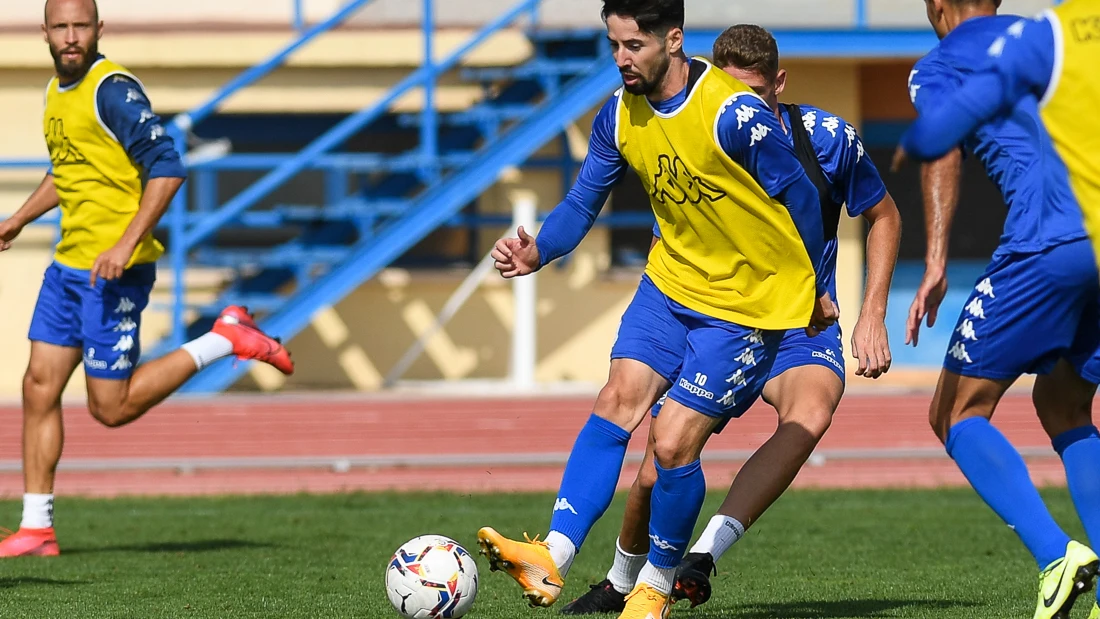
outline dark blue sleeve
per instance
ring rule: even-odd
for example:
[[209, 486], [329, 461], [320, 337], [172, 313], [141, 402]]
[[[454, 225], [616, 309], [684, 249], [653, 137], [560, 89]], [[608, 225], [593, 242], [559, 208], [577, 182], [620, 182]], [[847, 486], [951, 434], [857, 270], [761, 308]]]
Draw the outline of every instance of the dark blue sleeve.
[[615, 123], [616, 109], [620, 98], [614, 96], [603, 106], [594, 119], [588, 153], [579, 171], [577, 179], [563, 201], [548, 215], [539, 232], [536, 242], [540, 257], [540, 267], [573, 251], [590, 229], [609, 196], [612, 186], [622, 178], [628, 166], [618, 149]]
[[1055, 42], [1051, 24], [1046, 19], [1036, 20], [1019, 20], [991, 45], [984, 59], [976, 60], [981, 68], [966, 79], [944, 103], [925, 112], [918, 110], [920, 115], [903, 137], [901, 145], [911, 157], [917, 160], [936, 160], [960, 144], [981, 125], [999, 115], [1007, 112], [1023, 97], [1030, 95], [1042, 98], [1049, 86], [1054, 70]]
[[161, 120], [152, 110], [151, 105], [140, 84], [131, 78], [123, 75], [109, 76], [101, 85], [97, 93], [97, 104], [100, 117], [108, 130], [113, 133], [133, 161], [143, 169], [147, 179], [166, 177], [186, 178], [186, 171], [171, 137], [167, 135]]
[[789, 140], [785, 136], [776, 116], [759, 97], [751, 93], [743, 93], [724, 108], [717, 122], [717, 138], [724, 151], [737, 163], [752, 175], [767, 193], [787, 206], [814, 268], [818, 298], [826, 292], [826, 270], [824, 264], [824, 236], [819, 194], [800, 163]]
[[[818, 129], [812, 137], [820, 154], [824, 155], [823, 170], [831, 185], [836, 198], [845, 202], [849, 216], [856, 217], [879, 203], [887, 195], [887, 190], [875, 165], [867, 155], [856, 128], [839, 117], [827, 116], [822, 122], [823, 129]], [[827, 128], [836, 127], [831, 133]]]

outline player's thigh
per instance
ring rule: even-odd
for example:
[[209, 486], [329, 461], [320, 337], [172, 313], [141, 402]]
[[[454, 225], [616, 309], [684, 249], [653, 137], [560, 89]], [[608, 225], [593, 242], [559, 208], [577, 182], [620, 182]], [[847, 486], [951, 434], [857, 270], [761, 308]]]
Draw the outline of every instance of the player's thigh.
[[23, 383], [24, 399], [31, 409], [54, 406], [60, 400], [61, 394], [81, 359], [81, 310], [80, 299], [75, 287], [67, 279], [68, 272], [59, 265], [51, 264], [45, 272], [27, 336], [31, 342], [31, 353]]
[[668, 392], [658, 420], [673, 402], [717, 420], [712, 430], [720, 430], [727, 419], [739, 417], [757, 400], [769, 376], [783, 335], [783, 331], [765, 331], [747, 328], [717, 320], [696, 316], [684, 321], [689, 325], [688, 344], [680, 374]]
[[1045, 431], [1052, 438], [1075, 428], [1092, 425], [1092, 404], [1097, 388], [1096, 379], [1085, 379], [1076, 367], [1068, 359], [1061, 359], [1049, 374], [1038, 376], [1033, 387], [1032, 397], [1036, 412]]
[[59, 347], [80, 349], [82, 345], [82, 302], [75, 274], [55, 263], [46, 269], [32, 317], [27, 337], [33, 342], [40, 342]]
[[951, 338], [944, 364], [946, 370], [959, 376], [997, 381], [1014, 380], [1024, 373], [1046, 374], [1072, 346], [1085, 308], [1093, 301], [1097, 285], [1096, 269], [1088, 242], [1082, 241], [1061, 245], [1036, 254], [1013, 254], [997, 256], [978, 280], [965, 304]]
[[68, 382], [81, 361], [81, 351], [80, 347], [60, 346], [40, 341], [32, 341], [29, 361], [23, 384], [24, 409], [32, 411], [55, 409]]
[[829, 381], [824, 373], [816, 370], [808, 374], [810, 378], [819, 377], [814, 381], [813, 391], [822, 392], [817, 383], [822, 382], [826, 385], [830, 396], [835, 392], [837, 401], [843, 393], [846, 379], [845, 361], [839, 322], [815, 337], [806, 336], [804, 329], [787, 330], [781, 341], [769, 377], [762, 394], [763, 399], [778, 410], [782, 408], [790, 408], [791, 396], [800, 391], [798, 379], [805, 376], [804, 368], [821, 368], [829, 371], [836, 381]]
[[611, 369], [608, 381], [597, 399], [595, 413], [632, 430], [644, 419], [645, 413], [667, 389], [674, 377], [678, 375], [686, 347], [687, 329], [673, 313], [669, 299], [655, 287], [648, 277], [643, 277], [633, 299], [624, 314], [611, 353]]
[[764, 389], [764, 396], [776, 410], [780, 424], [796, 424], [804, 428], [815, 437], [820, 438], [829, 427], [844, 392], [844, 383], [831, 366], [813, 363], [790, 368], [774, 378], [770, 379]]
[[87, 287], [82, 299], [82, 334], [85, 353], [85, 372], [89, 380], [89, 396], [99, 400], [111, 401], [119, 393], [125, 394], [125, 386], [139, 360], [141, 351], [140, 332], [143, 311], [147, 305], [155, 279], [155, 265], [149, 264], [131, 267], [117, 280], [99, 280], [94, 288]]
[[962, 420], [973, 417], [991, 418], [998, 403], [1014, 380], [999, 380], [960, 375], [945, 369], [941, 373], [929, 410], [929, 420], [933, 430], [942, 442], [946, 443], [950, 428]]
[[660, 414], [653, 421], [653, 450], [655, 463], [665, 469], [675, 468], [687, 465], [698, 459], [708, 439], [722, 420], [722, 418], [689, 408], [680, 402], [670, 399], [665, 402]]

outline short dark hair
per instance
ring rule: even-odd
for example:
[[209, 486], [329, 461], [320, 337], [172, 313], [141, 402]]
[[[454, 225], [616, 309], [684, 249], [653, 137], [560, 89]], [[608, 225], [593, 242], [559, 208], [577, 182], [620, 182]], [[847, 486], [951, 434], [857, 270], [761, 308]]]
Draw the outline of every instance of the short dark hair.
[[732, 66], [761, 75], [769, 82], [774, 82], [777, 78], [779, 70], [779, 52], [777, 42], [770, 32], [760, 26], [748, 24], [740, 24], [727, 28], [716, 40], [712, 48], [713, 60], [716, 66], [723, 69]]
[[949, 0], [947, 1], [957, 6], [969, 5], [970, 6], [980, 6], [984, 4], [992, 3], [994, 7], [999, 9], [1002, 3], [1002, 0]]
[[634, 20], [642, 32], [659, 36], [663, 36], [674, 28], [683, 29], [685, 18], [684, 0], [604, 0], [603, 4], [602, 17], [605, 22], [609, 16], [613, 15]]

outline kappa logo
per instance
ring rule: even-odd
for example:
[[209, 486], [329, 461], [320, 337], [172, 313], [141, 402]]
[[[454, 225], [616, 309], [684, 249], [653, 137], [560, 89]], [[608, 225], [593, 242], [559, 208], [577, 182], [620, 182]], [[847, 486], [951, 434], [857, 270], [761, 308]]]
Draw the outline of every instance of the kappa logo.
[[126, 370], [132, 368], [132, 363], [127, 355], [121, 355], [115, 363], [111, 365], [110, 370], [115, 371]]
[[59, 118], [51, 118], [47, 124], [47, 131], [45, 136], [51, 160], [54, 165], [78, 164], [86, 162], [86, 158], [72, 142], [65, 132], [64, 121]]
[[136, 304], [132, 300], [127, 297], [122, 297], [120, 300], [118, 305], [114, 311], [114, 313], [123, 314], [127, 314], [131, 312], [136, 308]]
[[119, 340], [117, 344], [112, 349], [113, 352], [121, 352], [125, 353], [130, 351], [134, 345], [134, 340], [132, 336], [128, 335], [124, 335]]
[[578, 513], [569, 502], [567, 498], [561, 497], [556, 500], [553, 511], [555, 512], [560, 511], [568, 511], [575, 515], [578, 515]]
[[673, 158], [663, 154], [658, 157], [658, 171], [653, 180], [652, 196], [664, 204], [671, 202], [680, 205], [687, 203], [698, 204], [705, 199], [710, 202], [715, 202], [727, 196], [722, 190], [703, 179], [691, 173], [682, 160], [678, 157]]
[[679, 548], [653, 534], [652, 533], [649, 537], [655, 546], [664, 550], [670, 550], [674, 551], [679, 550]]

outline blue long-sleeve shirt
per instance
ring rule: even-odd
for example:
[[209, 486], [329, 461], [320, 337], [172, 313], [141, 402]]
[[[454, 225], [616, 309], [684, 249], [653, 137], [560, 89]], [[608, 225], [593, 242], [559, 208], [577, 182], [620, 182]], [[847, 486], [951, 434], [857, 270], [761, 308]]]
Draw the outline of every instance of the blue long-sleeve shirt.
[[980, 69], [968, 76], [941, 105], [922, 113], [905, 134], [901, 143], [906, 152], [916, 160], [936, 160], [960, 144], [981, 125], [997, 116], [1010, 113], [1016, 102], [1030, 94], [1040, 99], [1046, 94], [1054, 71], [1055, 46], [1053, 28], [1047, 19], [1021, 19], [1013, 22], [986, 50], [984, 59], [975, 54], [973, 61]]

